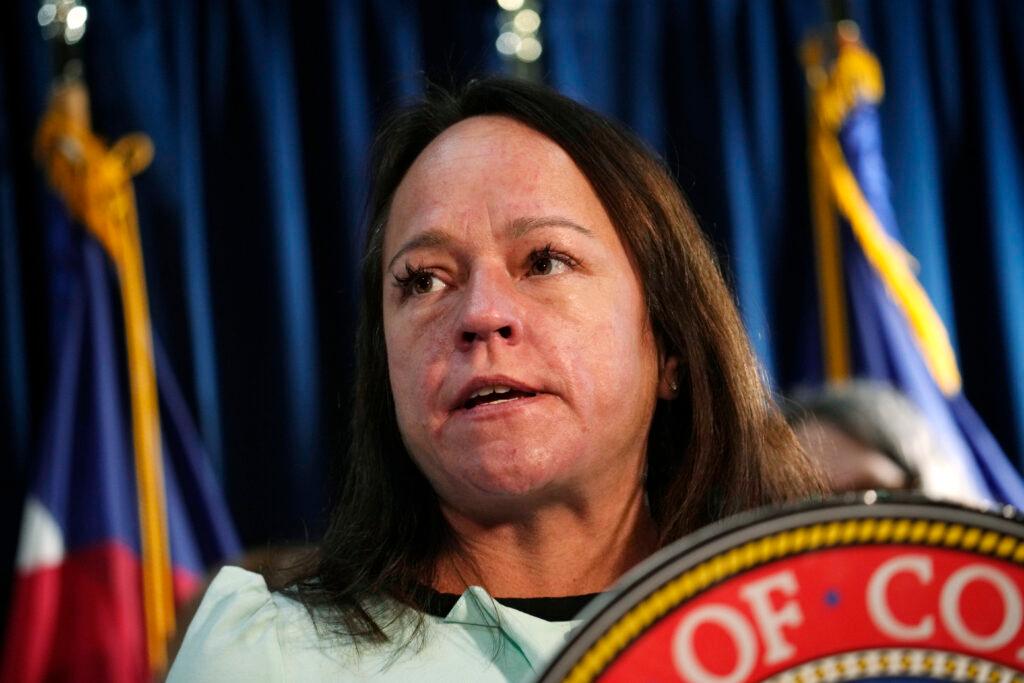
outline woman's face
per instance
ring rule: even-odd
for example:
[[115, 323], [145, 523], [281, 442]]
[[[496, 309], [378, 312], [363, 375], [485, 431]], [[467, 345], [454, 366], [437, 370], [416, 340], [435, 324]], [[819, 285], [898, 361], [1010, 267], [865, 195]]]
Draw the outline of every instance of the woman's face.
[[447, 506], [477, 517], [501, 517], [545, 505], [586, 501], [641, 482], [648, 432], [659, 391], [659, 362], [638, 279], [625, 249], [594, 190], [567, 154], [549, 138], [507, 117], [472, 117], [449, 128], [420, 154], [396, 190], [385, 229], [383, 313], [389, 370], [399, 426], [406, 448]]

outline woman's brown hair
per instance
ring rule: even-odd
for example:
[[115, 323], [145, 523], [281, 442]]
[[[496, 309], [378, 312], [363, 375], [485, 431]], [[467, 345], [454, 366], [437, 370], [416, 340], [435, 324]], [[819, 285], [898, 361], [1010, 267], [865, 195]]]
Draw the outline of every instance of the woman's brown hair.
[[505, 79], [474, 80], [456, 93], [432, 90], [423, 102], [393, 115], [379, 130], [373, 151], [368, 231], [362, 265], [362, 308], [356, 340], [357, 363], [350, 449], [339, 471], [338, 492], [329, 525], [307, 578], [296, 582], [297, 595], [312, 610], [328, 607], [328, 622], [349, 634], [386, 640], [389, 623], [403, 615], [401, 605], [422, 605], [439, 555], [457, 543], [442, 517], [437, 497], [404, 448], [399, 432], [390, 387], [382, 317], [383, 275], [383, 235], [391, 198], [413, 161], [433, 139], [457, 122], [473, 116], [496, 115], [512, 118], [551, 138], [566, 151], [589, 180], [637, 268], [653, 330], [662, 355], [680, 361], [678, 398], [658, 403], [649, 436], [646, 494], [663, 545], [731, 513], [820, 491], [820, 486], [766, 389], [729, 290], [694, 215], [666, 168], [636, 137], [608, 119], [546, 87]]

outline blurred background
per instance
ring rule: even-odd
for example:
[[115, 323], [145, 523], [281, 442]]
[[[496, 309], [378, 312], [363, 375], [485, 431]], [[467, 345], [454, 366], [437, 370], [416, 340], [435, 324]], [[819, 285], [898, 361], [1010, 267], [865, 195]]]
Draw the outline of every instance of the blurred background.
[[[766, 373], [777, 391], [821, 380], [808, 163], [808, 94], [800, 53], [803, 40], [841, 15], [858, 23], [863, 43], [879, 57], [887, 90], [878, 112], [895, 220], [959, 360], [964, 391], [1016, 468], [1024, 451], [1024, 40], [1024, 4], [1013, 0], [774, 0], [549, 0], [545, 1], [355, 0], [160, 2], [153, 0], [105, 0], [88, 3], [88, 30], [78, 47], [91, 96], [92, 128], [108, 142], [138, 130], [153, 139], [153, 163], [134, 180], [150, 310], [160, 372], [171, 373], [244, 548], [315, 539], [325, 519], [326, 474], [346, 435], [368, 146], [381, 114], [420, 95], [429, 82], [447, 86], [484, 73], [502, 73], [540, 80], [628, 125], [665, 159], [695, 208], [719, 255]], [[33, 137], [45, 110], [58, 59], [41, 34], [39, 2], [16, 0], [0, 7], [0, 463], [7, 475], [0, 501], [0, 596], [8, 597], [24, 498], [59, 392], [55, 385], [71, 284], [65, 276], [70, 229], [32, 154]]]

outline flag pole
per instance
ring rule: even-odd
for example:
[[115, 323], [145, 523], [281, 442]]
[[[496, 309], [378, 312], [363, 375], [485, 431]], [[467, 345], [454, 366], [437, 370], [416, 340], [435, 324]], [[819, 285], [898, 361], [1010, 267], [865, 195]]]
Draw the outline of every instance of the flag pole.
[[119, 281], [125, 329], [139, 519], [146, 646], [150, 671], [158, 674], [167, 668], [167, 643], [175, 628], [175, 620], [156, 381], [148, 300], [132, 177], [143, 171], [152, 159], [153, 149], [149, 137], [131, 133], [108, 147], [91, 129], [88, 92], [83, 78], [79, 44], [84, 34], [89, 10], [78, 0], [50, 0], [42, 5], [38, 17], [44, 35], [54, 47], [56, 77], [50, 103], [36, 134], [35, 155], [70, 213], [104, 249], [115, 268]]
[[842, 255], [842, 241], [840, 227], [827, 179], [827, 169], [818, 151], [822, 139], [830, 133], [821, 118], [818, 93], [827, 87], [831, 76], [828, 69], [836, 51], [835, 31], [846, 10], [842, 0], [825, 0], [826, 12], [833, 18], [820, 33], [805, 40], [801, 49], [801, 60], [804, 66], [810, 99], [808, 103], [808, 155], [812, 226], [817, 284], [820, 339], [824, 378], [828, 384], [842, 383], [850, 379], [852, 372], [845, 279]]

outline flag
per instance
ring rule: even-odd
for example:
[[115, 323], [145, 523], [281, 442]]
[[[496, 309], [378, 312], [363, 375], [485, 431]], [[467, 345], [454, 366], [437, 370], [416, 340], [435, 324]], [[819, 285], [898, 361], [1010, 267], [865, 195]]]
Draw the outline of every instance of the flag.
[[174, 606], [192, 597], [210, 566], [239, 552], [238, 540], [184, 400], [158, 342], [151, 337], [130, 177], [145, 165], [151, 155], [144, 137], [127, 137], [109, 149], [89, 132], [84, 87], [57, 97], [41, 126], [36, 148], [67, 209], [53, 201], [48, 230], [55, 308], [54, 383], [23, 514], [11, 610], [0, 668], [0, 682], [73, 681], [127, 683], [149, 681], [166, 666], [166, 645], [174, 630]]
[[804, 57], [810, 93], [809, 145], [822, 355], [825, 379], [833, 383], [857, 376], [888, 383], [906, 394], [929, 422], [950, 466], [957, 472], [963, 488], [974, 500], [1024, 507], [1024, 486], [1019, 475], [963, 394], [958, 366], [946, 329], [914, 273], [914, 260], [904, 248], [888, 193], [889, 182], [882, 152], [878, 107], [884, 91], [880, 65], [848, 26], [839, 30], [835, 59], [828, 64], [821, 41], [805, 44]]

